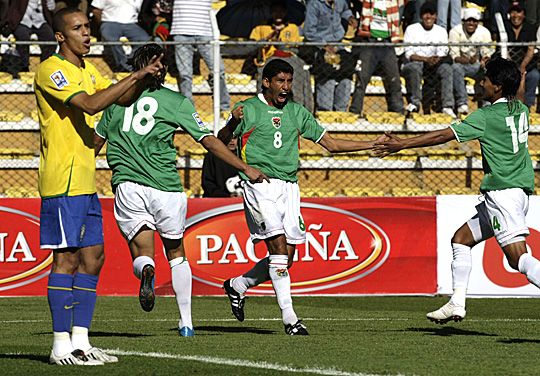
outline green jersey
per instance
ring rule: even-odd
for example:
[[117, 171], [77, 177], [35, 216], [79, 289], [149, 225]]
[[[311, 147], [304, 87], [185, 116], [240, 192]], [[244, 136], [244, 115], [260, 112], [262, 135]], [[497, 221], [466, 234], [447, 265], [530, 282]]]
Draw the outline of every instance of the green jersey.
[[201, 120], [192, 103], [184, 96], [166, 88], [151, 91], [145, 90], [134, 104], [129, 107], [124, 107], [117, 105], [112, 105], [105, 110], [101, 119], [95, 130], [99, 136], [107, 140], [107, 161], [113, 172], [112, 179], [113, 188], [124, 182], [133, 182], [164, 191], [175, 192], [182, 192], [183, 188], [176, 167], [176, 152], [173, 141], [175, 131], [179, 126], [186, 131], [198, 142], [204, 137], [211, 134]]
[[490, 106], [478, 109], [461, 122], [456, 122], [451, 125], [458, 141], [461, 142], [478, 139], [481, 147], [484, 176], [480, 188], [481, 192], [513, 188], [522, 188], [529, 194], [534, 191], [534, 172], [531, 159], [528, 150], [529, 110], [523, 103], [516, 101], [516, 105], [510, 106], [506, 99], [500, 99]]
[[[317, 142], [321, 139], [325, 132], [324, 128], [318, 123], [310, 112], [301, 105], [294, 102], [287, 102], [282, 109], [268, 105], [263, 95], [259, 95], [238, 103], [235, 107], [243, 105], [244, 117], [233, 134], [239, 138], [239, 149], [241, 159], [247, 164], [260, 170], [269, 177], [292, 182], [296, 182], [299, 162], [299, 136]], [[244, 180], [248, 179], [244, 174], [239, 173]]]

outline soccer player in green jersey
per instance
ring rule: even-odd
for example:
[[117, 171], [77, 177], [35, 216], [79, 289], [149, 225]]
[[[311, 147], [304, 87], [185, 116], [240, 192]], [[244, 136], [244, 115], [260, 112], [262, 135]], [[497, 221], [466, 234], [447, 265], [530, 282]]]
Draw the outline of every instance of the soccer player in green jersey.
[[315, 119], [311, 113], [301, 105], [289, 100], [293, 79], [293, 67], [282, 59], [275, 59], [266, 64], [263, 70], [262, 92], [256, 96], [241, 102], [237, 103], [226, 126], [220, 132], [219, 136], [225, 143], [233, 136], [239, 137], [239, 148], [241, 157], [246, 163], [259, 169], [269, 177], [271, 181], [260, 184], [252, 184], [243, 173], [239, 173], [243, 179], [243, 193], [246, 219], [253, 242], [264, 241], [270, 255], [261, 260], [246, 274], [225, 281], [224, 288], [230, 300], [233, 314], [240, 321], [244, 320], [244, 295], [249, 288], [271, 279], [281, 311], [286, 333], [290, 335], [308, 335], [306, 327], [298, 318], [293, 308], [288, 268], [292, 265], [296, 245], [304, 243], [306, 238], [305, 227], [300, 210], [300, 194], [297, 182], [297, 176], [299, 152], [299, 138], [303, 137], [319, 144], [332, 153], [371, 149], [375, 141], [353, 141], [333, 138]]
[[[112, 172], [112, 184], [115, 195], [114, 213], [119, 228], [126, 239], [133, 259], [134, 274], [140, 279], [139, 301], [144, 311], [153, 310], [155, 297], [154, 290], [154, 231], [158, 232], [162, 240], [171, 269], [172, 283], [181, 317], [178, 328], [180, 336], [194, 336], [191, 314], [191, 299], [192, 275], [182, 242], [187, 209], [187, 200], [176, 167], [176, 152], [173, 141], [175, 130], [180, 127], [215, 155], [240, 171], [252, 181], [263, 181], [267, 177], [257, 169], [249, 166], [236, 156], [206, 128], [190, 100], [178, 93], [162, 86], [167, 69], [164, 65], [160, 76], [147, 79], [147, 88], [130, 107], [111, 105], [104, 113], [95, 131], [95, 154], [108, 141], [107, 160]], [[164, 49], [155, 43], [142, 46], [135, 53], [132, 64], [136, 70], [147, 65], [152, 56], [160, 56]]]
[[460, 227], [452, 237], [453, 261], [451, 265], [453, 281], [453, 294], [449, 302], [437, 310], [427, 314], [427, 319], [442, 324], [452, 320], [461, 321], [466, 315], [465, 305], [466, 293], [471, 267], [471, 248], [477, 244], [494, 236], [505, 254], [510, 266], [524, 274], [531, 283], [540, 288], [540, 262], [527, 252], [525, 239], [529, 232], [525, 219], [528, 209], [528, 196], [534, 191], [534, 172], [528, 149], [529, 112], [527, 106], [515, 97], [523, 88], [523, 78], [516, 64], [508, 60], [498, 58], [487, 62], [485, 78], [482, 82], [485, 97], [492, 105], [478, 109], [462, 121], [455, 122], [445, 129], [426, 133], [420, 136], [404, 139], [388, 134], [389, 139], [377, 143], [374, 150], [382, 156], [396, 152], [402, 149], [436, 145], [448, 142], [455, 139], [460, 142], [479, 140], [482, 152], [484, 176], [480, 188], [484, 198], [483, 202], [477, 206], [477, 214]]

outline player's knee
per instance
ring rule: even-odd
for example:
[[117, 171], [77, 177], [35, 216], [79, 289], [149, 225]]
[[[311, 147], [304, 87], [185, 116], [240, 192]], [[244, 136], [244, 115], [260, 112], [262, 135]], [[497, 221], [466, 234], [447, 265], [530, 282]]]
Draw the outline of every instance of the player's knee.
[[458, 230], [453, 236], [451, 240], [452, 245], [453, 244], [455, 243], [465, 245], [471, 247], [475, 245], [476, 243], [474, 239], [471, 235]]

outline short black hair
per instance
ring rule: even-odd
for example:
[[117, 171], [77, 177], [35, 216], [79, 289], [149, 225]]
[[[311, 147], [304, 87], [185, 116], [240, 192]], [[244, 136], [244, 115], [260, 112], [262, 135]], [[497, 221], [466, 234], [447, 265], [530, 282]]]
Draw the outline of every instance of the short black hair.
[[512, 99], [517, 95], [521, 80], [521, 72], [517, 64], [510, 60], [498, 56], [489, 60], [486, 65], [486, 77], [488, 77], [493, 84], [502, 86], [502, 96], [508, 99]]
[[262, 78], [265, 78], [271, 81], [271, 79], [280, 73], [287, 73], [294, 74], [294, 69], [290, 64], [284, 60], [280, 59], [273, 59], [264, 66], [262, 74]]
[[[132, 65], [134, 71], [139, 70], [143, 68], [148, 65], [153, 56], [159, 56], [164, 53], [163, 47], [156, 43], [150, 43], [144, 45], [140, 47], [134, 52], [133, 56], [130, 60], [130, 64]], [[148, 85], [150, 89], [159, 89], [163, 85], [167, 71], [167, 66], [164, 64], [159, 77], [153, 77], [152, 82]]]
[[426, 13], [432, 14], [436, 14], [437, 12], [437, 7], [434, 3], [430, 1], [426, 1], [420, 8], [420, 16], [424, 15]]
[[64, 31], [65, 23], [65, 16], [75, 13], [83, 13], [81, 10], [75, 7], [67, 7], [61, 9], [54, 13], [53, 18], [53, 31], [56, 32], [62, 32]]

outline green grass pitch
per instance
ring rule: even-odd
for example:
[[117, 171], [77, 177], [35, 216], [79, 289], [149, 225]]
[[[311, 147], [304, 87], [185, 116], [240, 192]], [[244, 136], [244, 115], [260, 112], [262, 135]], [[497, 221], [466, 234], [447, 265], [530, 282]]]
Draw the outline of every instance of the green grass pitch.
[[179, 337], [177, 331], [177, 309], [174, 297], [158, 297], [153, 311], [147, 314], [141, 310], [136, 297], [99, 297], [91, 333], [92, 345], [113, 351], [120, 359], [119, 363], [93, 367], [61, 367], [47, 364], [52, 340], [50, 318], [46, 298], [0, 298], [0, 374], [5, 375], [60, 375], [64, 374], [129, 375], [286, 375], [290, 374], [313, 375], [532, 375], [540, 373], [539, 343], [540, 299], [468, 299], [467, 318], [462, 322], [439, 326], [425, 319], [425, 313], [445, 303], [446, 297], [294, 297], [295, 309], [304, 320], [310, 333], [308, 337], [289, 337], [284, 332], [274, 297], [248, 297], [246, 304], [246, 321], [239, 323], [231, 315], [228, 299], [224, 297], [197, 297], [193, 299], [193, 316], [196, 336], [192, 338]]

